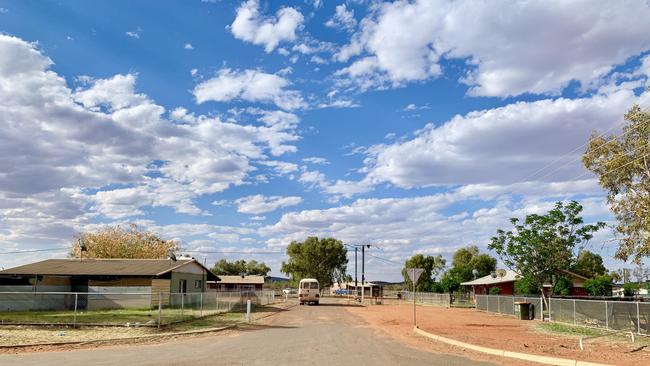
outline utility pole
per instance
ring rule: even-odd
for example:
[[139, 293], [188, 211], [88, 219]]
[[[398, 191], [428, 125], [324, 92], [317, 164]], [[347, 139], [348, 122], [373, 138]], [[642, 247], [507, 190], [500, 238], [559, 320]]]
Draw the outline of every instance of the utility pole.
[[358, 294], [358, 290], [357, 273], [357, 255], [358, 249], [355, 245], [355, 292], [357, 296]]
[[362, 292], [361, 301], [362, 305], [364, 303], [365, 287], [365, 246], [362, 246]]

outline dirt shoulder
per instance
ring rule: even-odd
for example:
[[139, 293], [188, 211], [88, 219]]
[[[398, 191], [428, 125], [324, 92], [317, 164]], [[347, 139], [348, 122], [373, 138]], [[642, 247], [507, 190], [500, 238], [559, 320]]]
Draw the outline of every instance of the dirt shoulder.
[[[539, 331], [537, 321], [521, 321], [511, 317], [488, 314], [471, 309], [449, 309], [425, 306], [418, 306], [417, 311], [418, 326], [427, 332], [476, 345], [532, 354], [618, 365], [647, 365], [650, 358], [650, 347], [627, 343], [623, 340], [601, 339], [589, 341], [588, 345], [584, 351], [579, 350], [578, 336], [569, 336]], [[372, 326], [388, 333], [418, 348], [422, 346], [422, 338], [412, 332], [412, 307], [408, 305], [380, 305], [361, 308], [352, 308], [348, 310], [364, 319]], [[430, 341], [434, 352], [444, 352], [454, 348], [458, 353], [458, 348]], [[498, 360], [508, 365], [519, 364], [514, 360], [504, 361], [500, 358], [479, 356], [474, 352], [462, 351], [480, 359]]]
[[[244, 312], [232, 312], [215, 315], [176, 324], [159, 329], [154, 327], [93, 327], [89, 326], [78, 328], [67, 326], [0, 326], [0, 350], [0, 354], [9, 353], [62, 350], [98, 347], [107, 345], [126, 344], [145, 344], [163, 342], [180, 338], [205, 336], [201, 334], [175, 334], [181, 332], [188, 332], [233, 326], [244, 329], [254, 326], [255, 322], [285, 310], [290, 305], [282, 304], [273, 306], [266, 306], [252, 314], [252, 324], [244, 323]], [[234, 330], [220, 331], [220, 334], [227, 335], [234, 334]], [[68, 344], [52, 344], [50, 343], [83, 342]]]

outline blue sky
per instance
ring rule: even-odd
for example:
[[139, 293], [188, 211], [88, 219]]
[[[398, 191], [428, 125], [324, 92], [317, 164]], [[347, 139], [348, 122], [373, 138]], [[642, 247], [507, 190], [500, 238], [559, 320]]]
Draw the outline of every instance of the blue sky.
[[[184, 250], [210, 263], [222, 257], [263, 260], [279, 275], [280, 253], [289, 242], [311, 235], [336, 237], [350, 244], [373, 243], [372, 253], [392, 262], [369, 258], [368, 278], [397, 281], [401, 262], [415, 253], [451, 255], [459, 246], [474, 245], [484, 248], [498, 228], [508, 228], [508, 218], [548, 210], [556, 200], [579, 199], [589, 221], [612, 219], [596, 180], [581, 167], [579, 158], [590, 132], [618, 132], [624, 112], [634, 104], [649, 105], [650, 46], [647, 2], [567, 2], [367, 1], [197, 1], [159, 3], [116, 1], [0, 1], [0, 121], [4, 126], [0, 138], [0, 245], [5, 252], [44, 251], [2, 255], [0, 263], [4, 268], [38, 259], [65, 256], [75, 233], [111, 224], [135, 223], [181, 242]], [[627, 265], [611, 258], [615, 248], [607, 230], [594, 239], [589, 248], [603, 255], [611, 269]]]

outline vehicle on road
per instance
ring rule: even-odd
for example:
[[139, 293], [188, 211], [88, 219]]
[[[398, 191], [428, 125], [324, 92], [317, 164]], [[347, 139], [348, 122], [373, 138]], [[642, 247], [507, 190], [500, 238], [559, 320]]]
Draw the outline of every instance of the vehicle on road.
[[335, 295], [350, 295], [354, 294], [354, 292], [353, 290], [341, 289], [336, 289], [335, 291]]
[[306, 279], [302, 279], [299, 284], [298, 296], [300, 305], [307, 303], [318, 305], [320, 298], [320, 293], [319, 282], [315, 279], [308, 278]]
[[294, 288], [286, 288], [282, 291], [284, 295], [295, 294], [297, 294], [298, 290]]

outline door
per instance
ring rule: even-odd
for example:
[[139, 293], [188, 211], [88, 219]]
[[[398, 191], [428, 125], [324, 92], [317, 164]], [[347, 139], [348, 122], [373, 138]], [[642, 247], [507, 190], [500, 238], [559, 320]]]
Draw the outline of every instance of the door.
[[183, 279], [182, 279], [180, 280], [179, 281], [179, 292], [183, 294], [187, 293], [187, 280]]

